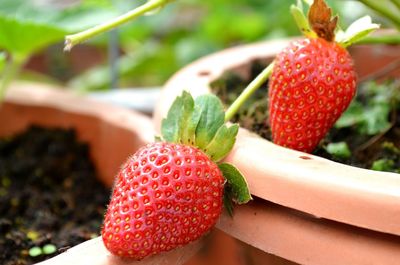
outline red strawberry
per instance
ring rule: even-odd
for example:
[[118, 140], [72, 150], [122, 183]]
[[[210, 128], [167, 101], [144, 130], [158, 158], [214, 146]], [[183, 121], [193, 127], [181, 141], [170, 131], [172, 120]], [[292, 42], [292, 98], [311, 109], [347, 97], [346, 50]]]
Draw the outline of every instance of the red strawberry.
[[[238, 203], [247, 203], [251, 198], [245, 179], [235, 167], [227, 163], [217, 163], [229, 153], [235, 142], [238, 129], [238, 124], [228, 127], [224, 122], [225, 115], [222, 104], [218, 98], [212, 95], [202, 95], [194, 100], [190, 94], [184, 91], [181, 96], [177, 97], [168, 112], [167, 116], [162, 122], [161, 131], [164, 142], [159, 142], [147, 145], [136, 152], [123, 166], [118, 174], [103, 225], [102, 236], [104, 244], [109, 251], [118, 256], [127, 257], [139, 260], [151, 255], [170, 250], [186, 244], [199, 238], [214, 226], [221, 213], [223, 201], [228, 213], [232, 211], [232, 200]], [[224, 190], [225, 179], [230, 188]]]
[[294, 41], [279, 54], [277, 55], [269, 86], [269, 112], [273, 141], [280, 145], [306, 152], [311, 152], [326, 134], [350, 103], [356, 92], [356, 76], [351, 58], [348, 51], [334, 42], [329, 42], [321, 38]]
[[[300, 27], [304, 33], [312, 37], [301, 40], [294, 41], [280, 53], [277, 55], [269, 84], [269, 119], [273, 141], [279, 145], [306, 152], [312, 152], [350, 103], [356, 92], [356, 74], [354, 70], [352, 58], [344, 47], [346, 43], [339, 44], [335, 42], [335, 30], [337, 22], [337, 17], [331, 18], [331, 10], [323, 0], [315, 0], [309, 11], [308, 18], [310, 25], [305, 24], [306, 19], [299, 19], [302, 14], [297, 14], [297, 20], [303, 23]], [[292, 7], [292, 12], [300, 11], [299, 7]]]
[[196, 240], [213, 227], [220, 215], [222, 207], [223, 189], [225, 181], [219, 168], [205, 153], [195, 147], [172, 143], [158, 142], [146, 146], [137, 151], [124, 165], [117, 176], [111, 200], [105, 218], [102, 234], [104, 244], [109, 251], [118, 256], [133, 258], [139, 260], [147, 256], [169, 250]]

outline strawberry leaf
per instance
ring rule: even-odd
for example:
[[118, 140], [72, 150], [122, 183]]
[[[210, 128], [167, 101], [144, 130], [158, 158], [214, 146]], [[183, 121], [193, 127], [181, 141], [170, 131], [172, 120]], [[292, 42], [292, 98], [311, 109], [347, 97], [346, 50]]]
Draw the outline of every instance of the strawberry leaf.
[[235, 142], [237, 133], [238, 133], [239, 127], [237, 124], [235, 124], [228, 128], [226, 125], [221, 126], [217, 132], [215, 136], [207, 146], [205, 149], [206, 153], [212, 160], [216, 162], [220, 160], [226, 156], [230, 151], [232, 149]]
[[395, 163], [393, 160], [384, 158], [382, 159], [381, 159], [374, 161], [371, 167], [372, 170], [381, 171], [388, 171], [388, 172], [396, 170], [395, 169]]
[[169, 142], [181, 143], [182, 142], [187, 142], [189, 137], [188, 132], [185, 132], [185, 129], [188, 123], [190, 122], [194, 108], [194, 101], [191, 95], [187, 92], [183, 91], [182, 95], [176, 98], [168, 112], [167, 117], [162, 121], [161, 130], [162, 135], [164, 139]]
[[223, 201], [225, 210], [226, 210], [230, 217], [233, 217], [233, 209], [234, 211], [233, 198], [232, 188], [229, 184], [225, 184], [224, 188], [224, 192]]
[[17, 20], [13, 18], [0, 15], [0, 47], [15, 55], [26, 57], [51, 44], [61, 41], [66, 33], [66, 31], [54, 26], [26, 21]]
[[296, 5], [291, 5], [290, 10], [293, 17], [296, 23], [303, 35], [313, 38], [317, 36], [316, 35], [313, 31], [310, 26], [307, 18], [304, 13], [302, 3], [300, 0], [298, 0]]
[[218, 165], [228, 183], [231, 187], [233, 196], [233, 201], [234, 201], [239, 204], [243, 204], [249, 202], [252, 198], [246, 181], [244, 177], [238, 169], [231, 164], [226, 163], [222, 163]]
[[354, 100], [336, 123], [335, 127], [339, 128], [350, 127], [354, 127], [360, 134], [373, 135], [384, 132], [391, 126], [390, 115], [393, 106], [397, 106], [400, 96], [400, 94], [397, 86], [390, 83], [378, 84], [374, 82], [370, 82], [363, 85], [359, 90], [361, 95], [368, 99], [364, 103], [361, 96], [358, 97]]
[[5, 66], [6, 62], [6, 54], [4, 52], [0, 52], [0, 72], [2, 72]]
[[311, 6], [313, 2], [313, 0], [303, 0], [303, 2], [304, 2], [309, 6]]
[[330, 154], [337, 158], [347, 159], [347, 158], [351, 157], [351, 152], [346, 142], [339, 142], [337, 143], [329, 143], [326, 147], [326, 151]]
[[380, 25], [378, 24], [372, 23], [371, 17], [367, 16], [365, 16], [355, 21], [348, 27], [346, 31], [339, 31], [337, 36], [336, 36], [335, 40], [343, 46], [345, 47], [349, 46], [365, 37], [366, 36], [377, 29], [379, 29]]
[[183, 139], [183, 143], [187, 144], [196, 145], [196, 130], [201, 117], [201, 113], [199, 110], [199, 106], [195, 105], [197, 104], [195, 103], [193, 112], [192, 113], [191, 117], [188, 118], [188, 122], [184, 132]]
[[184, 91], [181, 96], [176, 98], [169, 110], [166, 118], [162, 121], [161, 130], [162, 135], [165, 141], [191, 145], [203, 150], [212, 160], [216, 162], [224, 158], [232, 148], [236, 140], [236, 136], [238, 132], [239, 126], [235, 124], [229, 127], [225, 126], [225, 115], [222, 104], [218, 97], [210, 94], [201, 96], [194, 100], [188, 92]]
[[210, 94], [198, 96], [195, 101], [196, 108], [195, 109], [196, 113], [194, 114], [196, 117], [200, 117], [197, 125], [196, 132], [196, 146], [204, 150], [213, 138], [219, 129], [224, 123], [225, 115], [221, 101], [215, 96]]

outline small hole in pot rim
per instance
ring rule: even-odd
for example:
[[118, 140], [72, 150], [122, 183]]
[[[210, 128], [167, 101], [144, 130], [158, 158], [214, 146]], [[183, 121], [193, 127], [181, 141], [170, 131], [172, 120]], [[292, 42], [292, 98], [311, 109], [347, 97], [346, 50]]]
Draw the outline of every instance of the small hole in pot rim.
[[206, 70], [205, 70], [198, 72], [198, 75], [201, 76], [209, 76], [211, 74], [210, 71]]
[[304, 160], [311, 160], [312, 158], [308, 156], [300, 156], [299, 158], [303, 159]]

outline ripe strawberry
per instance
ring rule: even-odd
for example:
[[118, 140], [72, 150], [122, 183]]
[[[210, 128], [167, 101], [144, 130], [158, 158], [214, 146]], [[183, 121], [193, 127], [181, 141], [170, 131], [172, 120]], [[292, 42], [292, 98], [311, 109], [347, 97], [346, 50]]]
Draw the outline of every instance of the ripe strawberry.
[[356, 76], [351, 58], [346, 49], [334, 42], [330, 42], [322, 38], [306, 39], [294, 41], [277, 55], [269, 86], [269, 115], [273, 141], [277, 144], [294, 149], [306, 152], [312, 152], [350, 103], [356, 92]]
[[172, 249], [178, 246], [186, 244], [199, 238], [214, 226], [222, 210], [223, 189], [225, 181], [219, 168], [205, 153], [195, 147], [172, 143], [158, 142], [146, 146], [137, 151], [123, 166], [117, 177], [112, 196], [105, 218], [102, 234], [105, 246], [115, 255], [133, 258], [139, 260], [149, 255]]
[[[161, 131], [164, 142], [153, 143], [139, 149], [122, 167], [116, 178], [110, 203], [107, 210], [102, 230], [102, 236], [104, 244], [109, 251], [118, 256], [127, 257], [139, 260], [151, 255], [170, 250], [186, 244], [199, 238], [212, 228], [220, 217], [223, 201], [228, 213], [232, 212], [232, 200], [239, 204], [248, 202], [251, 198], [245, 179], [239, 171], [231, 164], [218, 162], [229, 153], [235, 142], [238, 131], [238, 125], [234, 124], [229, 127], [224, 122], [225, 115], [222, 104], [218, 98], [212, 95], [199, 96], [195, 101], [190, 94], [184, 91], [181, 96], [177, 97], [171, 107], [166, 118], [162, 122]], [[228, 185], [229, 189], [224, 189], [224, 185]]]
[[[369, 17], [362, 18], [349, 27], [349, 32], [342, 32], [337, 39], [335, 33], [338, 17], [331, 17], [331, 10], [326, 4], [324, 0], [315, 0], [309, 9], [308, 22], [303, 13], [300, 0], [297, 6], [292, 6], [291, 10], [299, 27], [307, 37], [306, 39], [293, 41], [276, 57], [269, 85], [269, 120], [273, 141], [279, 145], [306, 152], [312, 152], [350, 103], [356, 92], [356, 74], [353, 67], [353, 61], [345, 47], [356, 41], [380, 26], [372, 23]], [[340, 43], [335, 41], [340, 39]]]

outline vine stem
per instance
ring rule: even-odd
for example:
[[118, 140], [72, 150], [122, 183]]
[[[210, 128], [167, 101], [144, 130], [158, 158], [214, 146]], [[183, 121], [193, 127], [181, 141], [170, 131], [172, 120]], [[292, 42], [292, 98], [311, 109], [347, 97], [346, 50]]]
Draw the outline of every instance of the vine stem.
[[395, 6], [396, 4], [396, 6], [400, 11], [400, 0], [393, 0], [391, 1]]
[[398, 14], [391, 9], [385, 5], [382, 5], [382, 3], [378, 1], [372, 0], [360, 0], [360, 2], [361, 2], [372, 9], [389, 19], [396, 25], [396, 27], [400, 29], [400, 18]]
[[232, 119], [239, 109], [244, 103], [257, 89], [261, 87], [262, 84], [266, 82], [266, 81], [270, 76], [272, 72], [274, 64], [274, 62], [272, 62], [247, 86], [239, 96], [231, 105], [227, 110], [225, 114], [225, 121], [228, 121]]
[[396, 44], [400, 44], [400, 34], [393, 34], [389, 35], [385, 35], [367, 36], [365, 37], [361, 40], [356, 43], [358, 44], [391, 44], [395, 45]]
[[0, 81], [0, 103], [3, 101], [8, 87], [11, 82], [16, 76], [22, 67], [25, 63], [28, 57], [24, 56], [13, 56], [8, 63], [8, 64], [5, 69], [1, 80]]
[[71, 35], [67, 35], [65, 39], [65, 46], [64, 51], [71, 51], [72, 47], [95, 36], [108, 31], [123, 24], [147, 13], [162, 7], [173, 0], [151, 0], [146, 3], [122, 15], [110, 20], [91, 28], [81, 32]]

